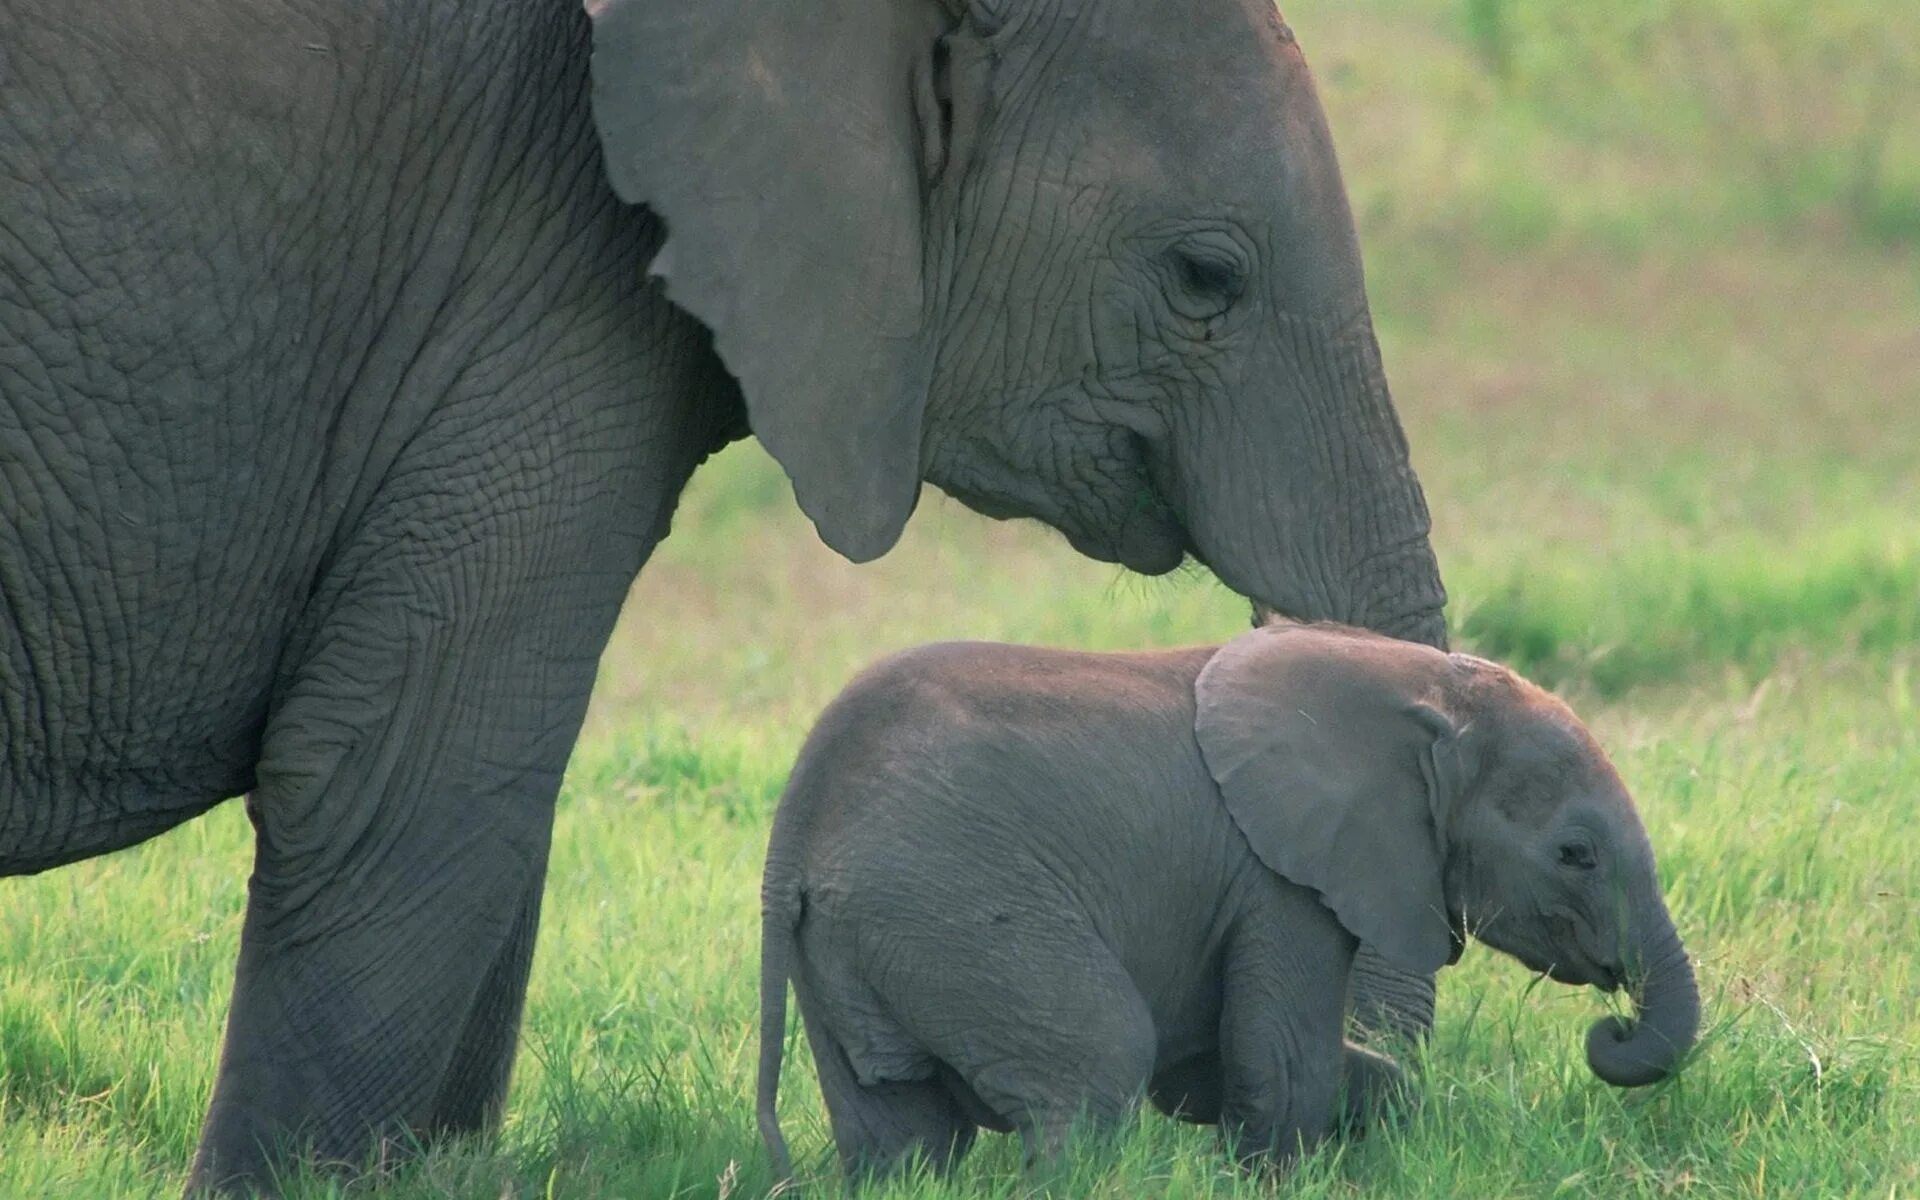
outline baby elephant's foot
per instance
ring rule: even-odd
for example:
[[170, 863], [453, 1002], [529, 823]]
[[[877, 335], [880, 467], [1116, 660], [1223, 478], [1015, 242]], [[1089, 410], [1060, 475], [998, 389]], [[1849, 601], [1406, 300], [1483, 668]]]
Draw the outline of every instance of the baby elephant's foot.
[[1375, 1126], [1397, 1126], [1408, 1120], [1417, 1108], [1420, 1093], [1403, 1070], [1391, 1058], [1348, 1042], [1345, 1048], [1343, 1091], [1338, 1120], [1340, 1133], [1347, 1138], [1359, 1138]]

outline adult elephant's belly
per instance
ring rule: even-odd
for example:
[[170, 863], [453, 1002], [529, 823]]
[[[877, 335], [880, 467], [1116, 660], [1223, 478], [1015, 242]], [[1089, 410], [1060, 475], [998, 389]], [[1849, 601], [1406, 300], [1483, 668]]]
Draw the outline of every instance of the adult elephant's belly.
[[204, 401], [209, 389], [173, 389], [162, 380], [138, 401], [120, 404], [51, 379], [0, 399], [0, 685], [0, 875], [35, 871], [138, 842], [249, 788], [276, 666], [310, 584], [318, 530], [285, 502], [286, 485], [318, 469], [312, 447], [236, 420], [228, 405]]
[[[247, 787], [274, 670], [310, 581], [326, 518], [287, 503], [326, 471], [328, 413], [302, 410], [289, 397], [331, 391], [315, 364], [345, 344], [314, 316], [330, 273], [311, 266], [349, 258], [337, 205], [312, 186], [326, 161], [312, 151], [320, 121], [288, 122], [299, 90], [338, 68], [295, 53], [278, 72], [246, 71], [284, 31], [262, 21], [249, 39], [243, 6], [201, 7], [115, 5], [111, 20], [35, 21], [32, 5], [0, 15], [0, 37], [19, 69], [0, 113], [0, 179], [12, 180], [0, 244], [0, 874], [36, 870], [139, 841]], [[203, 45], [218, 44], [231, 80], [210, 92]]]
[[[0, 875], [31, 872], [133, 844], [249, 789], [274, 686], [332, 546], [406, 433], [392, 422], [394, 389], [379, 362], [418, 356], [423, 338], [397, 318], [370, 332], [335, 333], [318, 315], [318, 290], [299, 258], [246, 253], [243, 247], [267, 243], [271, 225], [248, 186], [223, 187], [217, 204], [188, 204], [178, 169], [139, 157], [138, 123], [83, 155], [0, 164], [49, 178], [27, 238], [0, 239]], [[414, 373], [422, 405], [444, 389], [444, 379]]]
[[[115, 8], [113, 21], [32, 21], [28, 10], [0, 15], [0, 36], [21, 72], [0, 114], [0, 179], [13, 180], [0, 239], [0, 875], [38, 870], [140, 841], [250, 787], [278, 677], [298, 654], [310, 596], [391, 463], [473, 356], [436, 329], [475, 226], [472, 197], [436, 177], [401, 204], [398, 162], [341, 139], [386, 123], [356, 114], [413, 111], [387, 102], [365, 56], [297, 50], [382, 44], [360, 7], [342, 6], [335, 31], [289, 27], [312, 16], [196, 2]], [[464, 164], [452, 149], [426, 159], [450, 172]], [[390, 136], [440, 145], [400, 125]]]

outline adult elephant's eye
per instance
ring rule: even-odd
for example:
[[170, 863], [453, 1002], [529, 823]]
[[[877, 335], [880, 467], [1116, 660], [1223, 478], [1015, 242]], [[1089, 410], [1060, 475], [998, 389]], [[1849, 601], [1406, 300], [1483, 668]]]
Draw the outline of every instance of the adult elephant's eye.
[[1167, 253], [1172, 281], [1172, 300], [1177, 310], [1192, 319], [1205, 320], [1224, 314], [1245, 292], [1250, 277], [1250, 266], [1239, 247], [1225, 236], [1182, 240], [1169, 247]]
[[1220, 259], [1183, 252], [1178, 255], [1181, 283], [1197, 295], [1225, 298], [1229, 300], [1236, 298], [1244, 282], [1234, 263]]

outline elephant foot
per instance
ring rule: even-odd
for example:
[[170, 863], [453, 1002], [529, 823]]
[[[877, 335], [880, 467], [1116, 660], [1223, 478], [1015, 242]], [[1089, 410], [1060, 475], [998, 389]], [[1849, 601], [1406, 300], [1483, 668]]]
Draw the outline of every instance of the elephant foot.
[[453, 951], [434, 955], [422, 941], [409, 942], [407, 951], [382, 958], [323, 941], [294, 949], [266, 944], [245, 935], [220, 1072], [186, 1194], [278, 1195], [286, 1177], [314, 1170], [347, 1181], [380, 1180], [443, 1135], [473, 1134], [494, 1127], [506, 1089], [537, 924], [543, 871], [529, 863], [519, 887], [499, 888], [505, 931], [491, 938], [491, 952], [473, 953], [486, 944], [442, 910], [431, 927]]

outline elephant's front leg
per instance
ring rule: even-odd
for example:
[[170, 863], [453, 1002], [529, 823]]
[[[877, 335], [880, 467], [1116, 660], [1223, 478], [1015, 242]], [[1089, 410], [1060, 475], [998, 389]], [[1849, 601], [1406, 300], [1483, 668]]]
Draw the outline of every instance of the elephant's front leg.
[[[1346, 1044], [1341, 1034], [1345, 1013], [1345, 981], [1355, 943], [1350, 935], [1319, 906], [1284, 904], [1285, 920], [1269, 914], [1243, 921], [1232, 937], [1223, 984], [1220, 1049], [1222, 1079], [1220, 1117], [1222, 1130], [1243, 1162], [1285, 1162], [1320, 1143], [1334, 1130], [1346, 1069]], [[1304, 907], [1317, 910], [1300, 919]]]
[[1413, 1104], [1418, 1096], [1408, 1087], [1405, 1073], [1393, 1059], [1366, 1048], [1349, 1043], [1345, 1046], [1343, 1056], [1344, 1069], [1339, 1124], [1342, 1133], [1350, 1137], [1363, 1136], [1370, 1128], [1384, 1123]]
[[1432, 1030], [1436, 1005], [1436, 982], [1434, 976], [1411, 973], [1389, 964], [1369, 946], [1361, 945], [1351, 973], [1351, 1014], [1367, 1041], [1419, 1042]]
[[550, 499], [523, 482], [511, 509], [467, 511], [484, 487], [421, 487], [382, 509], [330, 573], [299, 658], [274, 706], [249, 810], [257, 831], [256, 859], [225, 1046], [192, 1186], [260, 1187], [285, 1151], [356, 1169], [403, 1141], [487, 1126], [504, 1096], [531, 959], [556, 792], [593, 683], [594, 668], [646, 539], [628, 536], [620, 554], [617, 524], [594, 520], [593, 489], [574, 486]]
[[1158, 1110], [1167, 1115], [1186, 1122], [1202, 1125], [1217, 1125], [1220, 1119], [1221, 1101], [1221, 1082], [1218, 1049], [1214, 1047], [1205, 1052], [1174, 1063], [1156, 1073], [1150, 1082], [1148, 1090], [1149, 1098]]
[[[1405, 1074], [1392, 1059], [1350, 1042], [1345, 1048], [1338, 1129], [1346, 1136], [1359, 1136], [1409, 1106], [1416, 1098], [1407, 1086]], [[1215, 1051], [1181, 1061], [1155, 1075], [1148, 1092], [1155, 1106], [1166, 1115], [1194, 1124], [1219, 1125], [1221, 1118], [1221, 1065]]]

